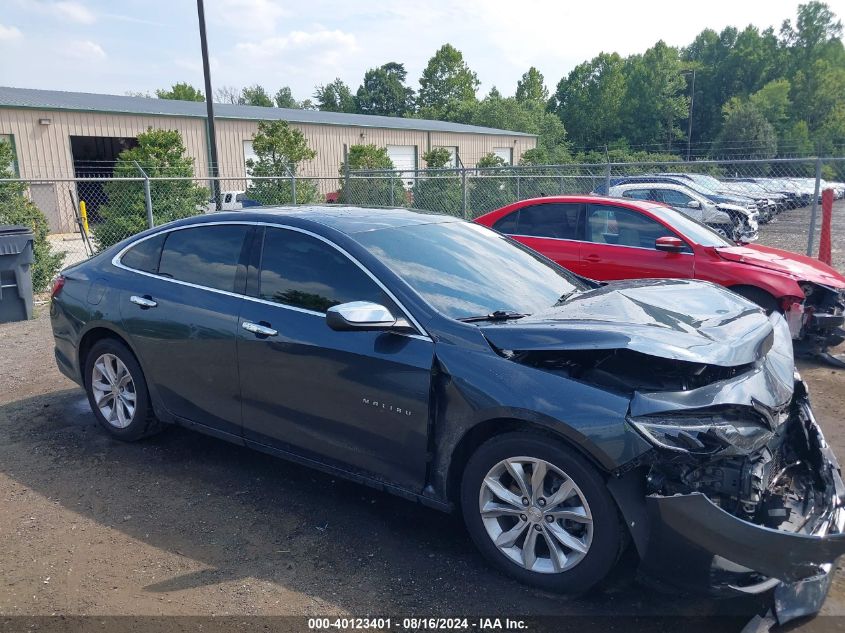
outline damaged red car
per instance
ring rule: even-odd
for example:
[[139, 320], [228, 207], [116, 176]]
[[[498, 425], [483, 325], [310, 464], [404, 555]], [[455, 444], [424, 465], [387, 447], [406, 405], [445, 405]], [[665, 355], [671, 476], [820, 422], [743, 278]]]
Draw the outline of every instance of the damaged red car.
[[726, 287], [763, 307], [768, 312], [780, 312], [786, 318], [797, 353], [818, 356], [844, 367], [842, 360], [829, 354], [828, 349], [845, 341], [845, 277], [820, 261], [795, 253], [755, 244], [735, 243], [674, 209], [655, 202], [591, 196], [557, 196], [519, 201], [480, 217], [475, 221], [508, 235], [580, 275], [602, 281], [638, 278], [687, 278], [709, 281]]

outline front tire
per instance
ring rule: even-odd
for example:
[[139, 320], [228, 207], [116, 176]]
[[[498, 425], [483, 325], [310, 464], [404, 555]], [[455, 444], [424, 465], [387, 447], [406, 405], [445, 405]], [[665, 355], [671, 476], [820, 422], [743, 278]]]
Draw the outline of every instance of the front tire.
[[93, 412], [98, 421], [113, 437], [125, 441], [134, 441], [158, 432], [161, 427], [153, 412], [145, 379], [140, 366], [131, 351], [122, 343], [114, 339], [104, 339], [97, 342], [90, 350], [85, 360], [84, 371], [86, 393]]
[[588, 462], [563, 444], [545, 436], [525, 433], [512, 433], [492, 438], [478, 448], [467, 463], [462, 480], [461, 501], [464, 519], [473, 541], [486, 558], [498, 568], [522, 582], [547, 590], [565, 593], [583, 593], [605, 578], [618, 560], [624, 539], [617, 509], [601, 476]]

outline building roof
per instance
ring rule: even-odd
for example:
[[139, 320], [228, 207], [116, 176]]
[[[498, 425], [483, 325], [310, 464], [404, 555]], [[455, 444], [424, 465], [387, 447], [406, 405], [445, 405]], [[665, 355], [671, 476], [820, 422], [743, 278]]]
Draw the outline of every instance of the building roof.
[[[121, 114], [178, 116], [206, 118], [206, 103], [130, 96], [17, 88], [0, 86], [0, 107], [116, 113]], [[283, 120], [294, 123], [397, 129], [407, 130], [535, 137], [533, 134], [433, 120], [280, 108], [226, 104], [215, 104], [215, 118], [222, 119], [255, 120]]]

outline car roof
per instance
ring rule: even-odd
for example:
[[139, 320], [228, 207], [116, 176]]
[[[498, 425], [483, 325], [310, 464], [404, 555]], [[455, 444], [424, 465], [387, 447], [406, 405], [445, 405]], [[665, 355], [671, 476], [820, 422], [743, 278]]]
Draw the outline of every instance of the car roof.
[[463, 221], [456, 217], [416, 209], [381, 207], [363, 207], [332, 205], [304, 205], [299, 206], [253, 207], [239, 211], [214, 213], [194, 217], [185, 223], [198, 223], [228, 221], [257, 222], [268, 222], [292, 220], [325, 226], [348, 235], [369, 231], [418, 225]]
[[538, 204], [567, 203], [602, 204], [634, 208], [649, 212], [655, 208], [666, 209], [667, 205], [658, 202], [635, 199], [585, 194], [583, 195], [569, 195], [549, 196], [522, 200], [515, 202], [483, 215], [478, 219], [498, 214], [506, 210], [510, 212], [522, 207]]

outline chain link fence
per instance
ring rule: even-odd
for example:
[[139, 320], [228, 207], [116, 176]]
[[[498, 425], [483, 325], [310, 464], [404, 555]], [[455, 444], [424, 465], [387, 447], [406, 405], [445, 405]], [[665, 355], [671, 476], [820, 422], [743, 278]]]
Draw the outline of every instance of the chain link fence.
[[834, 190], [833, 237], [833, 265], [845, 270], [845, 252], [834, 237], [845, 232], [845, 158], [637, 163], [571, 164], [548, 166], [513, 166], [482, 168], [453, 168], [409, 171], [389, 170], [356, 171], [322, 177], [249, 177], [235, 178], [185, 177], [74, 178], [50, 180], [22, 180], [26, 194], [50, 221], [52, 249], [65, 253], [65, 265], [72, 264], [147, 228], [193, 215], [276, 205], [337, 203], [358, 206], [410, 207], [471, 219], [516, 201], [547, 196], [575, 194], [594, 194], [657, 201], [671, 206], [732, 237], [756, 238], [759, 243], [813, 255], [818, 248], [821, 194], [827, 188]]

